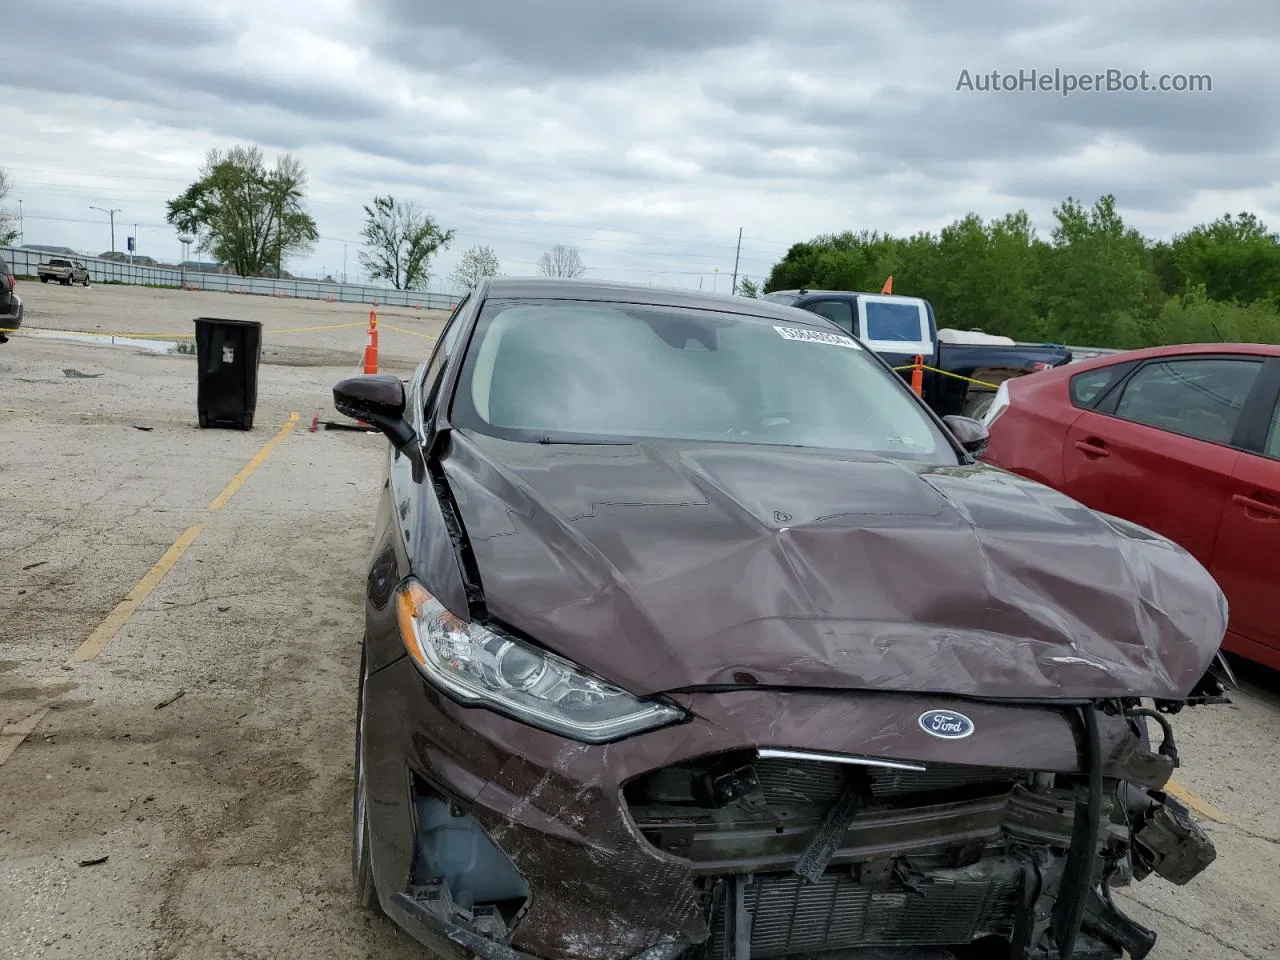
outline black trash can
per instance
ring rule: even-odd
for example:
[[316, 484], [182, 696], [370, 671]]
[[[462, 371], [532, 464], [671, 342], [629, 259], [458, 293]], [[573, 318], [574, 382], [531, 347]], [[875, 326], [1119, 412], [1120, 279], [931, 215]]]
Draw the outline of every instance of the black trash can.
[[221, 425], [234, 426], [248, 431], [252, 428], [257, 399], [257, 377], [261, 351], [261, 326], [260, 322], [206, 317], [194, 319], [198, 374], [197, 406], [200, 427]]

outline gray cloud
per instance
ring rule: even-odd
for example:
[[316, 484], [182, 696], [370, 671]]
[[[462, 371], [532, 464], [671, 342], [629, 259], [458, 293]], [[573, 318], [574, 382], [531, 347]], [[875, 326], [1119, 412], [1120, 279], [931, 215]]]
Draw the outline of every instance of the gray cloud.
[[[595, 275], [690, 282], [714, 265], [728, 270], [739, 225], [750, 269], [757, 275], [790, 243], [821, 231], [933, 229], [971, 210], [990, 217], [1024, 206], [1045, 230], [1053, 207], [1070, 193], [1086, 201], [1113, 191], [1125, 215], [1142, 229], [1165, 232], [1244, 205], [1279, 223], [1280, 108], [1272, 97], [1280, 70], [1280, 5], [1271, 0], [1237, 0], [1211, 6], [1189, 0], [1083, 0], [1069, 7], [1012, 0], [871, 0], [855, 4], [833, 0], [626, 0], [477, 0], [457, 4], [364, 0], [315, 6], [303, 0], [226, 0], [214, 7], [145, 0], [10, 0], [4, 15], [8, 104], [0, 102], [7, 152], [30, 212], [60, 217], [42, 228], [74, 242], [84, 208], [86, 191], [154, 224], [208, 147], [248, 141], [300, 154], [311, 172], [322, 236], [312, 267], [332, 266], [359, 229], [360, 208], [376, 191], [416, 199], [460, 235], [435, 272], [444, 274], [464, 245], [486, 241], [511, 262], [530, 262], [551, 242], [578, 243]], [[961, 72], [1032, 70], [1207, 73], [1214, 79], [1211, 93], [982, 93], [955, 90]]]
[[564, 75], [587, 76], [656, 66], [653, 58], [731, 47], [769, 34], [782, 8], [769, 0], [702, 0], [696, 4], [680, 0], [615, 0], [607, 3], [576, 0], [541, 0], [531, 3], [496, 0], [423, 4], [413, 0], [369, 0], [363, 7], [402, 37], [390, 46], [402, 55], [411, 56], [413, 50], [430, 49], [437, 41], [460, 37], [476, 54], [483, 51], [512, 62]]

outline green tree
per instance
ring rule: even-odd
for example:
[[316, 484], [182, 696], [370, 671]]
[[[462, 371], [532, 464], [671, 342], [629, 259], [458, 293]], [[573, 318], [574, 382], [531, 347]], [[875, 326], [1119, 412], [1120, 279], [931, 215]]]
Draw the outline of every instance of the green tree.
[[304, 208], [306, 173], [300, 161], [287, 153], [277, 158], [274, 169], [267, 169], [260, 148], [236, 146], [225, 152], [211, 149], [197, 179], [179, 196], [168, 202], [166, 220], [181, 232], [196, 236], [196, 250], [207, 252], [242, 276], [279, 275], [284, 259], [309, 252], [318, 238], [316, 223]]
[[760, 292], [759, 285], [744, 275], [738, 282], [737, 295], [743, 297], [757, 299], [760, 297]]
[[1206, 225], [1199, 225], [1176, 237], [1170, 245], [1171, 256], [1181, 282], [1177, 292], [1188, 286], [1204, 285], [1208, 298], [1215, 300], [1235, 300], [1246, 304], [1265, 299], [1275, 301], [1280, 294], [1280, 241], [1253, 213], [1244, 212], [1234, 217], [1230, 213]]
[[1043, 244], [1037, 240], [1027, 212], [1021, 211], [985, 223], [974, 213], [943, 228], [936, 244], [936, 255], [920, 280], [901, 289], [929, 289], [929, 297], [944, 325], [1021, 338], [1035, 336], [1040, 325], [1036, 302]]
[[1048, 329], [1057, 339], [1084, 345], [1122, 344], [1126, 346], [1143, 335], [1138, 326], [1145, 300], [1146, 258], [1145, 242], [1138, 232], [1126, 227], [1111, 195], [1105, 195], [1087, 209], [1071, 197], [1053, 211], [1058, 223], [1053, 232], [1053, 245], [1046, 258], [1044, 282]]
[[1230, 215], [1194, 227], [1168, 241], [1149, 241], [1125, 224], [1110, 194], [1087, 206], [1070, 197], [1054, 211], [1056, 222], [1049, 243], [1037, 237], [1025, 210], [987, 221], [970, 213], [934, 234], [922, 233], [906, 238], [864, 230], [822, 235], [793, 245], [769, 273], [765, 291], [796, 288], [877, 291], [892, 273], [895, 293], [925, 297], [933, 304], [940, 325], [1007, 335], [1015, 338], [1123, 348], [1152, 344], [1210, 340], [1280, 342], [1280, 238], [1252, 213]]
[[498, 257], [490, 246], [477, 245], [464, 252], [451, 275], [452, 282], [461, 290], [472, 290], [485, 278], [498, 275], [501, 265]]
[[375, 197], [372, 205], [363, 206], [366, 219], [361, 232], [367, 247], [359, 253], [359, 261], [373, 279], [382, 279], [390, 282], [395, 289], [414, 290], [424, 289], [428, 283], [430, 258], [448, 246], [454, 236], [454, 230], [442, 230], [434, 219], [411, 202], [398, 200], [389, 195]]

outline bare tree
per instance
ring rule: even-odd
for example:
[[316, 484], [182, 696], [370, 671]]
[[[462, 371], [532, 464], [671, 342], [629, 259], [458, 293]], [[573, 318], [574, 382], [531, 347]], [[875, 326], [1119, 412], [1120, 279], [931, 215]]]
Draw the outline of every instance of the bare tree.
[[559, 278], [575, 278], [581, 276], [586, 269], [578, 250], [574, 247], [558, 244], [542, 254], [539, 263], [539, 270], [544, 276]]
[[[15, 222], [15, 218], [11, 212], [0, 210], [0, 245], [12, 245], [19, 237], [19, 229]], [[8, 174], [4, 169], [0, 169], [0, 204], [6, 200], [12, 188], [12, 182]]]
[[499, 258], [490, 246], [478, 245], [471, 248], [462, 255], [457, 266], [451, 275], [452, 282], [461, 289], [468, 290], [474, 289], [482, 279], [498, 275], [501, 268]]
[[430, 215], [417, 209], [414, 203], [387, 197], [375, 197], [372, 206], [364, 206], [366, 221], [361, 233], [369, 249], [359, 253], [359, 261], [369, 272], [372, 278], [389, 280], [395, 289], [425, 289], [428, 279], [430, 258], [447, 247], [454, 235], [454, 230], [442, 230]]

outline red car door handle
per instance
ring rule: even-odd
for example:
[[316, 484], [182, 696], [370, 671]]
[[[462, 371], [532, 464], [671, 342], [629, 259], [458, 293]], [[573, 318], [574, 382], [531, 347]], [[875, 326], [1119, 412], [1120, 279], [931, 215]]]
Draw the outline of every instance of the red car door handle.
[[1081, 441], [1076, 441], [1074, 446], [1089, 456], [1098, 457], [1106, 457], [1110, 455], [1109, 450], [1099, 442]]
[[1244, 507], [1246, 511], [1252, 511], [1265, 514], [1274, 519], [1280, 519], [1280, 506], [1275, 505], [1252, 497], [1237, 494], [1233, 496], [1233, 501]]

